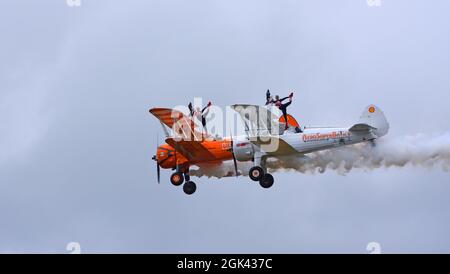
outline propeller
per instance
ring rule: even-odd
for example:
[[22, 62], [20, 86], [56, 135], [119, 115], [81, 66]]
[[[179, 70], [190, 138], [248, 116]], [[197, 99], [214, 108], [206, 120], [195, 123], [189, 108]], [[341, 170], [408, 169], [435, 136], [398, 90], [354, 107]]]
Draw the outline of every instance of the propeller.
[[233, 137], [231, 132], [230, 130], [230, 134], [231, 150], [232, 156], [234, 164], [235, 173], [236, 177], [238, 177], [237, 160], [235, 156], [234, 149], [234, 142]]
[[159, 163], [156, 155], [155, 154], [152, 158], [152, 160], [156, 161], [157, 173], [157, 179], [159, 185], [160, 182], [160, 165]]
[[[157, 181], [159, 185], [160, 183], [160, 163], [158, 162], [157, 155], [155, 155], [151, 158], [155, 161], [156, 161], [157, 173]], [[157, 133], [157, 151], [159, 147], [159, 137]]]

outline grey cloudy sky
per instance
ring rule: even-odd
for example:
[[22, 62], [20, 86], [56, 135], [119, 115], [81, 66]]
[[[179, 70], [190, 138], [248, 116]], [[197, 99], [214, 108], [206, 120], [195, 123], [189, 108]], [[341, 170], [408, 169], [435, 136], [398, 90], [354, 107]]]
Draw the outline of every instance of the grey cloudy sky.
[[307, 175], [291, 172], [278, 172], [273, 189], [264, 190], [246, 178], [210, 179], [196, 178], [198, 190], [191, 198], [168, 183], [169, 171], [163, 171], [163, 183], [157, 185], [153, 160], [159, 123], [148, 112], [149, 107], [181, 105], [198, 96], [222, 106], [238, 103], [262, 103], [266, 88], [282, 93], [297, 91], [291, 110], [304, 125], [351, 125], [365, 106], [372, 102], [383, 108], [391, 124], [390, 138], [407, 134], [449, 131], [450, 39], [449, 0], [381, 0], [381, 7], [369, 7], [365, 0], [281, 0], [226, 0], [83, 0], [80, 7], [69, 8], [64, 0], [2, 0], [0, 7], [0, 252], [64, 252], [67, 242], [80, 242], [83, 252], [265, 252], [287, 253], [308, 252], [348, 252], [365, 253], [368, 242], [380, 242], [383, 252], [450, 252], [449, 174], [439, 169], [406, 168], [353, 171], [344, 177], [331, 170], [323, 174]]

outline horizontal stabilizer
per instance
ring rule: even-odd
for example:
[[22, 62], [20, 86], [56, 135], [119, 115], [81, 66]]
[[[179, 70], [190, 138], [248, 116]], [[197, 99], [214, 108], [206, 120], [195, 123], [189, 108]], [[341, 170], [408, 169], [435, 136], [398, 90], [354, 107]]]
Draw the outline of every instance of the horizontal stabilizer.
[[369, 132], [373, 130], [375, 130], [377, 129], [367, 124], [363, 123], [359, 123], [354, 125], [349, 129], [349, 131], [356, 132]]

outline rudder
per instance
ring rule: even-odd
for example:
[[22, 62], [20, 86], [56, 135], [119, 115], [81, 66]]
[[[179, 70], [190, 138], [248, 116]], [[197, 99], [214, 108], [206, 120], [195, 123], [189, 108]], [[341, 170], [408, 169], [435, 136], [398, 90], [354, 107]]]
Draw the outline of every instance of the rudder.
[[369, 126], [374, 128], [373, 132], [378, 138], [387, 134], [389, 130], [389, 124], [382, 110], [376, 106], [374, 105], [368, 105], [364, 110], [359, 120], [359, 123], [369, 125]]

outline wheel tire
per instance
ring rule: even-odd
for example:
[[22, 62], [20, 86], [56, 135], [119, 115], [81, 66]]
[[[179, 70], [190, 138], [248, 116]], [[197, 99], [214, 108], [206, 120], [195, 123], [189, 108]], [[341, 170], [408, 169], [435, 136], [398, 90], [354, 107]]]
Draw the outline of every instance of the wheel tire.
[[194, 182], [190, 181], [186, 182], [183, 186], [183, 191], [188, 195], [192, 195], [196, 190], [196, 184]]
[[172, 174], [170, 178], [171, 183], [176, 186], [181, 186], [179, 185], [183, 184], [184, 180], [183, 174], [180, 172], [176, 172]]
[[255, 166], [250, 169], [249, 174], [250, 179], [254, 181], [259, 181], [263, 178], [264, 174], [264, 172], [262, 168], [258, 166]]
[[267, 189], [268, 188], [272, 187], [272, 186], [274, 183], [274, 177], [270, 174], [265, 174], [261, 180], [260, 179], [260, 184], [262, 187]]

